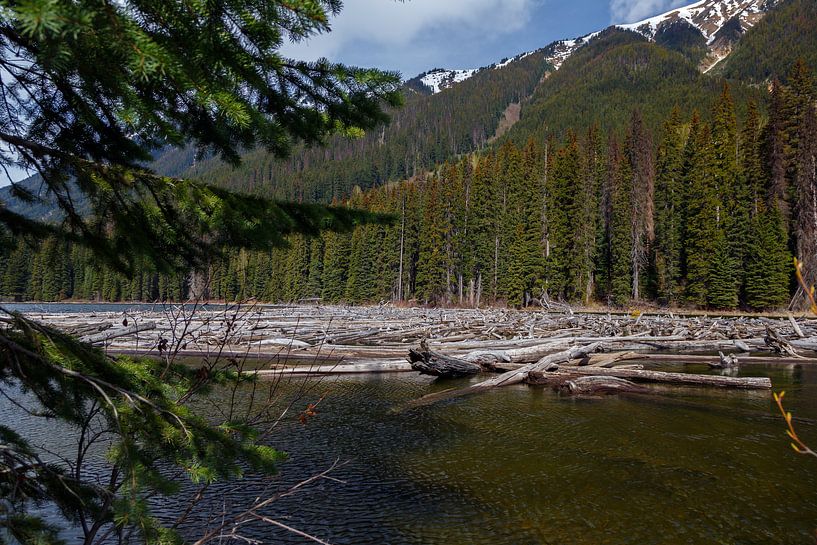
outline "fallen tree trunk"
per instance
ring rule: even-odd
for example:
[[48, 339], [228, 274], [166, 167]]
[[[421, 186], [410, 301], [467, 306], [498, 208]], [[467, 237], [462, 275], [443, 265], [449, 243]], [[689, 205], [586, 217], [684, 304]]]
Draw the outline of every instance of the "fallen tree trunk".
[[545, 356], [538, 361], [500, 375], [496, 377], [465, 388], [447, 390], [430, 394], [410, 403], [410, 406], [424, 406], [440, 401], [478, 393], [497, 387], [507, 386], [524, 382], [530, 372], [542, 371], [552, 366], [566, 363], [572, 360], [582, 359], [595, 352], [600, 348], [601, 343], [594, 343], [586, 346], [576, 347], [558, 353]]
[[413, 369], [421, 374], [446, 378], [459, 378], [474, 375], [483, 372], [483, 367], [475, 363], [428, 350], [427, 345], [423, 341], [419, 350], [410, 349], [408, 359], [412, 369]]
[[282, 376], [319, 376], [365, 374], [382, 373], [389, 373], [412, 372], [414, 370], [409, 363], [401, 362], [395, 362], [393, 363], [377, 363], [343, 364], [334, 365], [290, 367], [274, 369], [268, 369], [253, 371], [247, 371], [246, 375], [256, 375], [263, 378]]
[[560, 381], [554, 385], [554, 389], [567, 394], [576, 396], [591, 395], [595, 396], [628, 393], [648, 394], [651, 391], [647, 388], [639, 385], [627, 380], [616, 377], [596, 376], [583, 376]]
[[[674, 365], [717, 364], [720, 360], [720, 356], [681, 354], [662, 354], [630, 352], [617, 359], [620, 361], [646, 361]], [[796, 358], [777, 356], [747, 356], [740, 359], [740, 364], [771, 365], [817, 365], [817, 358]], [[590, 361], [591, 366], [598, 356], [607, 356], [607, 354], [593, 355]]]
[[92, 344], [100, 344], [117, 338], [135, 334], [141, 332], [156, 329], [156, 322], [146, 322], [141, 324], [137, 324], [126, 328], [112, 331], [106, 331], [102, 333], [81, 337], [80, 341]]
[[658, 383], [685, 386], [709, 386], [713, 387], [751, 390], [772, 388], [771, 379], [764, 377], [732, 377], [716, 375], [708, 375], [662, 372], [658, 371], [612, 368], [613, 369], [579, 367], [566, 370], [560, 370], [553, 372], [533, 372], [528, 375], [526, 382], [530, 384], [553, 384], [552, 380], [565, 379], [578, 376], [603, 376], [620, 378], [640, 382]]

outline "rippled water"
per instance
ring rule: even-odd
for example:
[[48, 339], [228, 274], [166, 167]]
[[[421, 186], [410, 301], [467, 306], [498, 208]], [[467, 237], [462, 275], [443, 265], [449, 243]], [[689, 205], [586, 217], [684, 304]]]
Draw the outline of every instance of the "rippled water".
[[[817, 517], [817, 460], [797, 456], [791, 451], [769, 393], [666, 389], [654, 397], [569, 399], [546, 390], [520, 386], [397, 413], [392, 409], [431, 391], [453, 385], [405, 375], [326, 380], [319, 387], [329, 392], [317, 418], [304, 425], [294, 423], [281, 430], [272, 444], [291, 453], [291, 460], [282, 466], [282, 487], [328, 467], [336, 459], [350, 461], [333, 475], [345, 483], [327, 482], [276, 505], [276, 517], [332, 543], [490, 544], [545, 543], [609, 544], [813, 543]], [[817, 442], [817, 369], [771, 370], [752, 367], [750, 374], [770, 374], [778, 387], [786, 387], [789, 407], [800, 419], [797, 425], [803, 436]], [[303, 542], [293, 535], [263, 529], [255, 536], [273, 542]], [[246, 501], [255, 490], [251, 485], [237, 494]]]
[[[282, 489], [330, 466], [336, 459], [349, 462], [332, 475], [344, 482], [325, 481], [276, 504], [271, 514], [279, 520], [335, 544], [684, 544], [727, 544], [813, 543], [817, 520], [817, 460], [798, 456], [790, 448], [769, 392], [729, 392], [707, 389], [664, 389], [656, 396], [579, 399], [562, 397], [548, 390], [518, 386], [411, 410], [395, 410], [421, 395], [465, 382], [438, 382], [410, 375], [379, 375], [308, 382], [314, 388], [297, 407], [327, 392], [318, 416], [303, 426], [292, 417], [272, 436], [271, 444], [290, 453], [291, 459], [281, 466], [281, 475], [272, 483], [250, 478], [239, 486], [217, 490], [218, 502], [245, 504], [261, 493]], [[797, 415], [800, 434], [817, 446], [817, 368], [746, 367], [747, 374], [770, 375], [777, 389], [787, 389], [788, 408]], [[295, 535], [261, 526], [246, 534], [272, 543], [307, 543]], [[178, 513], [178, 506], [168, 501], [156, 505], [167, 517]], [[0, 408], [0, 418], [11, 419], [8, 406]], [[31, 433], [34, 424], [19, 420]]]

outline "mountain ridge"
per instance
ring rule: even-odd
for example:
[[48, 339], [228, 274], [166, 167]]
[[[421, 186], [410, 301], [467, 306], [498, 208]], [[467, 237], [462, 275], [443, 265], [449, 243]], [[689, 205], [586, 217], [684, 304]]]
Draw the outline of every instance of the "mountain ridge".
[[[663, 32], [678, 24], [690, 26], [699, 32], [704, 39], [708, 50], [706, 58], [701, 59], [700, 68], [705, 73], [730, 54], [737, 38], [751, 28], [773, 7], [787, 0], [700, 0], [686, 6], [676, 8], [655, 16], [632, 23], [610, 25], [604, 29], [570, 39], [557, 40], [542, 48], [525, 52], [481, 68], [471, 69], [454, 69], [436, 68], [418, 75], [406, 81], [418, 80], [435, 94], [464, 81], [481, 71], [502, 68], [510, 62], [541, 51], [545, 51], [545, 61], [553, 66], [554, 70], [561, 68], [562, 64], [579, 49], [606, 30], [615, 28], [637, 32], [652, 42]], [[731, 25], [737, 34], [728, 36], [722, 31]]]

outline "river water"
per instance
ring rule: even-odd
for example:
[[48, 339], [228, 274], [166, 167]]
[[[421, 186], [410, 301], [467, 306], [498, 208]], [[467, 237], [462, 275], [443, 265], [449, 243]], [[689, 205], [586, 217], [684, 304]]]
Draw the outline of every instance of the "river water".
[[[278, 432], [271, 443], [292, 455], [281, 467], [281, 486], [300, 480], [331, 465], [336, 458], [349, 463], [332, 474], [344, 483], [325, 482], [277, 505], [273, 512], [288, 524], [333, 543], [482, 544], [682, 544], [728, 544], [813, 543], [817, 521], [817, 460], [796, 455], [788, 445], [782, 420], [776, 413], [769, 393], [666, 389], [653, 397], [566, 398], [548, 390], [518, 386], [422, 408], [401, 411], [407, 401], [451, 385], [403, 374], [324, 380], [312, 392], [327, 392], [318, 416], [304, 425], [293, 421]], [[817, 441], [817, 370], [751, 368], [747, 374], [770, 375], [778, 388], [786, 388], [789, 408], [799, 417], [797, 425], [803, 437]], [[254, 536], [271, 542], [302, 543], [301, 538], [264, 528]], [[251, 484], [234, 498], [248, 500], [257, 488]]]
[[[519, 385], [421, 408], [405, 409], [406, 403], [433, 391], [468, 384], [467, 380], [442, 382], [414, 375], [394, 374], [293, 381], [281, 387], [282, 400], [308, 389], [270, 439], [270, 444], [291, 454], [272, 483], [254, 477], [216, 490], [214, 509], [223, 503], [246, 504], [260, 494], [283, 489], [340, 461], [347, 463], [331, 475], [340, 481], [323, 481], [276, 503], [268, 513], [277, 520], [336, 544], [814, 544], [817, 525], [817, 459], [796, 455], [788, 444], [783, 423], [769, 392], [735, 392], [710, 389], [657, 389], [657, 395], [587, 399], [565, 397], [546, 389]], [[777, 390], [786, 390], [787, 408], [795, 414], [798, 431], [805, 440], [817, 447], [817, 367], [772, 367], [747, 365], [741, 374], [770, 376]], [[0, 421], [13, 422], [36, 438], [46, 438], [50, 445], [63, 434], [16, 415], [8, 403], [0, 401]], [[296, 535], [262, 525], [244, 534], [271, 543], [309, 543]], [[318, 415], [302, 425], [295, 416], [298, 411], [325, 393]], [[170, 500], [156, 501], [155, 510], [171, 519], [180, 507]], [[201, 533], [201, 519], [187, 530], [191, 536]], [[689, 372], [705, 372], [703, 368], [687, 367]]]

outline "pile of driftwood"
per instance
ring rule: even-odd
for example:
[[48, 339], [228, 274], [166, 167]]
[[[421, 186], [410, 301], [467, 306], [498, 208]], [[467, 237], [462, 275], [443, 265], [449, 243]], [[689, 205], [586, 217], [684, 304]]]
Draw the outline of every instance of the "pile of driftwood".
[[522, 383], [550, 386], [573, 395], [593, 395], [613, 393], [644, 393], [648, 391], [639, 383], [655, 383], [679, 386], [701, 386], [753, 390], [772, 389], [771, 380], [765, 377], [746, 377], [666, 372], [645, 369], [643, 364], [621, 363], [630, 360], [642, 360], [642, 356], [633, 352], [601, 352], [610, 345], [598, 341], [574, 347], [555, 353], [543, 353], [536, 347], [498, 352], [476, 351], [460, 357], [454, 357], [429, 350], [427, 344], [421, 343], [419, 350], [411, 350], [408, 358], [413, 368], [423, 374], [449, 378], [456, 378], [490, 372], [499, 374], [484, 381], [459, 389], [437, 392], [418, 400], [419, 405], [472, 394], [499, 387]]
[[[268, 361], [265, 373], [322, 374], [415, 371], [442, 376], [460, 376], [485, 372], [502, 373], [493, 379], [535, 382], [572, 381], [564, 387], [580, 389], [599, 380], [584, 380], [586, 376], [612, 376], [616, 379], [666, 381], [677, 384], [698, 380], [694, 376], [668, 377], [632, 365], [704, 363], [731, 370], [746, 363], [817, 365], [817, 320], [810, 317], [728, 317], [606, 313], [534, 312], [497, 309], [441, 309], [304, 305], [168, 305], [131, 309], [126, 312], [27, 313], [29, 317], [42, 321], [117, 353], [153, 354], [163, 346], [176, 346], [180, 355], [199, 356], [218, 348], [222, 353], [251, 356]], [[766, 382], [737, 377], [703, 375], [708, 385], [767, 388]], [[550, 358], [561, 367], [547, 370], [542, 362]], [[411, 349], [409, 363], [404, 359]]]

